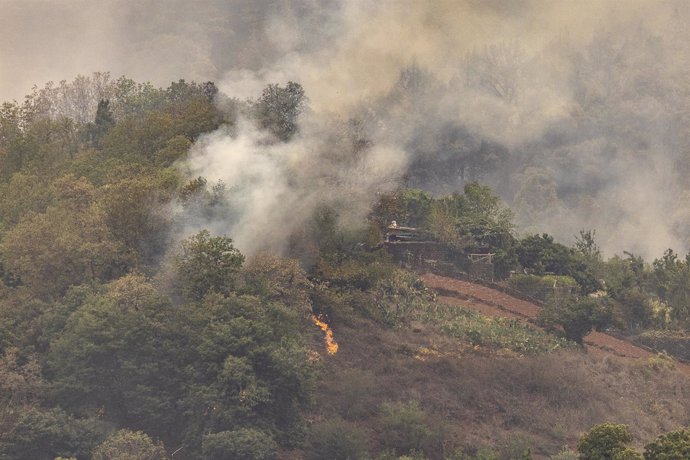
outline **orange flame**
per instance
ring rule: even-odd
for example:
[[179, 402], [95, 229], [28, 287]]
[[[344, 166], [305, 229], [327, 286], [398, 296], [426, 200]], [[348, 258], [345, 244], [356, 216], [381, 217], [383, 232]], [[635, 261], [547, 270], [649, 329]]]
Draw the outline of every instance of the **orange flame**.
[[334, 355], [338, 350], [339, 346], [333, 338], [333, 332], [330, 328], [328, 324], [323, 321], [323, 317], [312, 314], [311, 317], [314, 323], [319, 327], [325, 332], [325, 337], [324, 339], [326, 346], [328, 354]]

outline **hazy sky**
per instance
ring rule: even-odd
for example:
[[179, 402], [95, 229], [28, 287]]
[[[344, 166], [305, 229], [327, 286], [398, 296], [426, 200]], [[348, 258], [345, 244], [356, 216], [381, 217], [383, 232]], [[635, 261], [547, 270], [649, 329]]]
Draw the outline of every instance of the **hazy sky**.
[[[109, 0], [0, 0], [0, 100], [20, 99], [34, 86], [102, 71], [164, 86], [175, 80], [215, 81], [225, 93], [243, 98], [258, 95], [265, 84], [299, 80], [308, 94], [312, 114], [323, 115], [317, 122], [304, 120], [303, 135], [283, 152], [264, 150], [265, 168], [257, 172], [266, 189], [247, 190], [247, 196], [266, 198], [272, 186], [293, 175], [284, 158], [315, 164], [329, 158], [322, 122], [328, 115], [345, 119], [366, 106], [377, 114], [374, 125], [368, 127], [378, 146], [363, 162], [341, 172], [340, 184], [356, 176], [363, 182], [350, 184], [371, 195], [380, 181], [390, 185], [415, 159], [409, 143], [422, 127], [408, 114], [425, 109], [424, 127], [452, 125], [506, 147], [511, 162], [486, 179], [518, 212], [518, 221], [525, 231], [548, 231], [567, 241], [582, 227], [595, 228], [607, 253], [634, 250], [646, 256], [659, 255], [666, 246], [685, 251], [690, 243], [690, 212], [678, 196], [690, 196], [688, 180], [674, 175], [690, 155], [682, 121], [690, 118], [690, 98], [684, 84], [690, 71], [690, 2], [685, 0]], [[218, 132], [196, 148], [193, 158], [200, 172], [233, 171], [228, 162], [257, 158], [251, 131], [234, 140]], [[390, 105], [386, 96], [400, 79], [400, 70], [414, 64], [424, 70], [442, 91], [417, 94], [416, 106]], [[285, 189], [282, 196], [271, 195], [266, 203], [322, 195], [332, 178], [316, 170], [296, 189]], [[509, 97], [486, 90], [505, 84], [516, 85]], [[324, 180], [324, 190], [309, 187]]]
[[560, 34], [567, 34], [571, 40], [586, 37], [613, 14], [618, 19], [636, 17], [650, 19], [649, 9], [658, 10], [659, 1], [618, 0], [434, 0], [354, 0], [342, 2], [331, 0], [0, 0], [0, 99], [21, 98], [34, 85], [41, 86], [49, 80], [72, 79], [75, 75], [103, 71], [161, 85], [177, 79], [220, 80], [231, 69], [294, 73], [297, 65], [303, 72], [318, 70], [319, 75], [304, 77], [328, 82], [342, 91], [356, 89], [356, 97], [384, 89], [397, 74], [401, 63], [415, 59], [441, 76], [449, 77], [463, 53], [475, 47], [500, 40], [518, 40], [527, 50], [537, 50]]
[[165, 86], [171, 81], [180, 79], [217, 80], [228, 67], [255, 68], [274, 55], [263, 34], [269, 12], [278, 11], [282, 2], [262, 0], [257, 1], [183, 0], [0, 0], [0, 97], [4, 100], [24, 96], [34, 84], [41, 86], [49, 80], [73, 79], [77, 74], [90, 74], [96, 71], [109, 71], [115, 76], [126, 75], [139, 81], [148, 81]]

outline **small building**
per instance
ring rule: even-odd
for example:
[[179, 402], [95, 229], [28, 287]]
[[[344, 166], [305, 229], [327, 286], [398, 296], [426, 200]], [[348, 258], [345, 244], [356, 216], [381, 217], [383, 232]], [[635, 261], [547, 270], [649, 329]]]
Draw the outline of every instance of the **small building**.
[[439, 244], [430, 232], [425, 230], [411, 227], [399, 226], [395, 220], [387, 229], [385, 236], [384, 245], [388, 251], [393, 256], [395, 260], [417, 266], [421, 266], [438, 261], [442, 257], [442, 252]]

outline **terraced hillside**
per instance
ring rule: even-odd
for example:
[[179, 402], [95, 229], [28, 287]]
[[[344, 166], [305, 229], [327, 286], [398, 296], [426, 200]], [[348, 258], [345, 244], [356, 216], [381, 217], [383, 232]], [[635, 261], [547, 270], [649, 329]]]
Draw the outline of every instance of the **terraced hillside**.
[[[534, 303], [512, 296], [497, 289], [463, 280], [427, 273], [421, 277], [428, 287], [436, 290], [439, 294], [439, 301], [451, 305], [455, 304], [474, 309], [484, 314], [494, 316], [502, 316], [520, 320], [533, 325], [539, 311], [539, 306]], [[591, 332], [585, 339], [585, 344], [589, 352], [611, 354], [621, 357], [633, 359], [649, 359], [655, 355], [651, 352], [627, 341], [602, 332]], [[675, 366], [690, 376], [690, 365], [683, 363], [677, 362]]]

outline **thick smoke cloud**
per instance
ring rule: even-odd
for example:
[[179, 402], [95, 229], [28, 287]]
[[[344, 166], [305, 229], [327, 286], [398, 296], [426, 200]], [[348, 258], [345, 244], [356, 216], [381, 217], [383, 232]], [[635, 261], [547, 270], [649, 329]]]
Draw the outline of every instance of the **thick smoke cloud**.
[[[682, 252], [690, 249], [687, 174], [690, 170], [690, 86], [685, 82], [690, 65], [690, 4], [682, 0], [523, 0], [508, 2], [493, 0], [367, 0], [343, 2], [324, 0], [153, 1], [5, 0], [0, 21], [0, 93], [5, 99], [22, 95], [32, 84], [102, 69], [163, 85], [180, 78], [216, 81], [223, 92], [237, 98], [257, 97], [267, 83], [301, 82], [310, 100], [310, 111], [301, 121], [301, 133], [288, 144], [270, 143], [248, 122], [233, 135], [220, 131], [203, 138], [190, 153], [189, 172], [226, 183], [238, 214], [232, 222], [205, 223], [227, 229], [248, 252], [267, 246], [279, 249], [284, 243], [273, 233], [261, 233], [274, 224], [289, 231], [300, 226], [320, 201], [339, 206], [343, 215], [362, 216], [377, 193], [404, 184], [447, 193], [474, 179], [490, 184], [517, 211], [517, 221], [522, 232], [548, 232], [569, 243], [581, 228], [594, 228], [606, 254], [627, 250], [655, 258], [668, 246]], [[354, 155], [347, 129], [355, 126], [371, 146]]]
[[78, 74], [88, 75], [96, 71], [106, 71], [116, 76], [124, 74], [138, 81], [147, 81], [164, 86], [180, 79], [203, 81], [216, 81], [230, 69], [258, 70], [282, 56], [287, 46], [294, 47], [300, 35], [284, 30], [289, 24], [290, 30], [308, 31], [318, 26], [328, 26], [326, 0], [302, 0], [291, 2], [270, 0], [0, 0], [0, 96], [2, 100], [21, 99], [35, 84], [40, 86], [49, 81], [71, 80]]
[[300, 137], [288, 143], [272, 143], [249, 122], [241, 122], [238, 135], [230, 135], [222, 130], [203, 137], [192, 150], [187, 166], [191, 176], [203, 176], [213, 183], [221, 182], [229, 187], [227, 196], [231, 217], [193, 222], [188, 232], [204, 227], [210, 227], [217, 232], [231, 235], [238, 247], [246, 254], [269, 250], [276, 252], [284, 251], [288, 238], [309, 222], [316, 208], [326, 205], [338, 209], [340, 216], [345, 222], [360, 223], [378, 193], [395, 189], [407, 165], [407, 155], [395, 146], [378, 145], [345, 158], [341, 153], [352, 150], [352, 137], [345, 133], [339, 134], [315, 121], [306, 124]]

